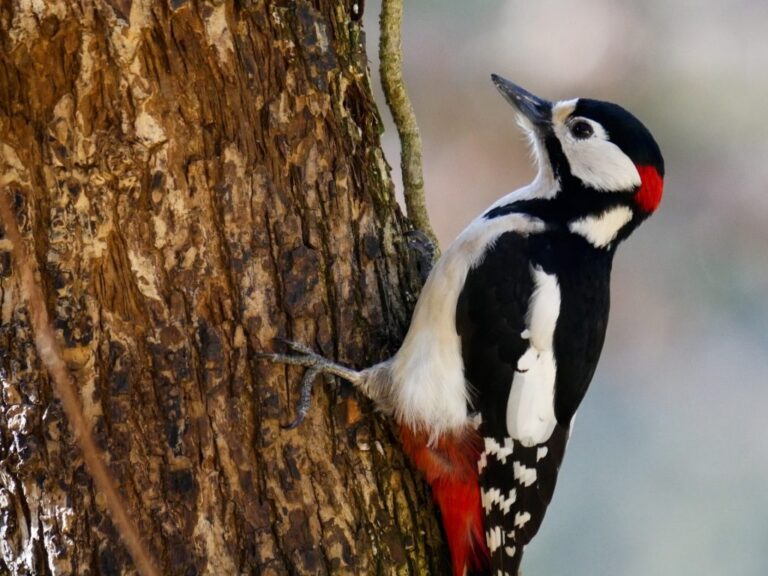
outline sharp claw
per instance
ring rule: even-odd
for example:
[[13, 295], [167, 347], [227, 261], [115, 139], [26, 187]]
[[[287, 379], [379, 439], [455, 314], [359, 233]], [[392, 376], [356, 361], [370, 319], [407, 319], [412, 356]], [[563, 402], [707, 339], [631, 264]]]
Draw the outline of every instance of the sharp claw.
[[313, 350], [305, 345], [297, 342], [291, 341], [285, 341], [286, 345], [292, 350], [318, 359], [318, 354]]
[[287, 345], [287, 344], [291, 341], [287, 339], [280, 336], [277, 336], [273, 338], [273, 342], [274, 342]]
[[286, 430], [291, 430], [297, 428], [303, 421], [305, 417], [305, 414], [299, 413], [295, 419], [291, 422], [286, 424], [280, 424], [281, 429]]
[[295, 356], [285, 354], [273, 353], [257, 353], [256, 356], [261, 359], [275, 363], [279, 363], [310, 368], [316, 366], [321, 363], [321, 359], [316, 355], [310, 355], [306, 354]]
[[285, 338], [277, 336], [273, 338], [273, 342], [283, 345], [292, 350], [308, 354], [316, 354], [313, 350], [307, 346], [301, 343]]
[[281, 425], [285, 429], [293, 429], [299, 426], [303, 421], [310, 408], [311, 402], [311, 394], [314, 381], [318, 375], [322, 372], [322, 367], [315, 365], [307, 369], [303, 377], [300, 391], [299, 400], [297, 406], [297, 416], [292, 422], [286, 425]]
[[288, 424], [281, 424], [281, 428], [288, 430], [297, 428], [303, 422], [310, 408], [313, 383], [319, 374], [327, 372], [349, 380], [354, 383], [358, 373], [331, 362], [308, 347], [302, 344], [278, 337], [273, 340], [285, 345], [297, 355], [268, 352], [257, 352], [256, 357], [267, 361], [303, 367], [307, 369], [304, 375], [297, 404], [297, 417]]
[[[273, 342], [283, 345], [292, 351], [320, 360], [326, 360], [318, 354], [311, 348], [301, 343], [280, 337], [273, 338]], [[264, 356], [270, 353], [261, 353], [256, 355]]]

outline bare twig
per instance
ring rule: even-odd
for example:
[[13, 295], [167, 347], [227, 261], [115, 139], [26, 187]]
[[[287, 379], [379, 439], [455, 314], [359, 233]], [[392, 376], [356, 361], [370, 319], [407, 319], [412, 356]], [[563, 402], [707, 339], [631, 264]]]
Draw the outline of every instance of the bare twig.
[[27, 256], [10, 202], [10, 192], [0, 190], [0, 220], [11, 244], [14, 261], [21, 278], [21, 290], [28, 306], [38, 354], [50, 374], [55, 392], [61, 402], [81, 451], [88, 470], [98, 490], [104, 497], [113, 522], [125, 543], [137, 569], [144, 576], [160, 576], [155, 561], [143, 542], [118, 493], [113, 479], [100, 456], [99, 451], [92, 437], [90, 423], [85, 419], [72, 378], [62, 358], [61, 349], [50, 321], [41, 288], [35, 278], [35, 261]]
[[424, 232], [435, 246], [435, 257], [439, 257], [439, 248], [436, 236], [431, 226], [425, 203], [422, 163], [422, 146], [420, 134], [413, 109], [405, 88], [402, 71], [402, 57], [401, 24], [403, 9], [403, 0], [383, 0], [380, 18], [380, 41], [379, 48], [381, 80], [386, 100], [397, 128], [401, 144], [401, 166], [407, 215], [416, 227]]

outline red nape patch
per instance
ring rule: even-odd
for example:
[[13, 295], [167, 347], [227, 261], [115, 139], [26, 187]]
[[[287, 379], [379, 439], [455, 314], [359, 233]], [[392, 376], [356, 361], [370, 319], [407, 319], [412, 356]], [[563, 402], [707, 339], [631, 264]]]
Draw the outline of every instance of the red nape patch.
[[441, 511], [443, 525], [450, 552], [454, 576], [463, 576], [466, 567], [469, 571], [489, 568], [489, 555], [485, 540], [477, 466], [482, 440], [474, 429], [468, 428], [462, 433], [443, 437], [433, 446], [429, 446], [427, 434], [401, 426], [401, 436], [404, 449], [415, 465], [425, 476], [432, 489], [433, 497]]
[[662, 197], [663, 189], [663, 179], [655, 167], [648, 165], [637, 165], [636, 167], [639, 173], [642, 183], [640, 189], [636, 192], [635, 197], [636, 202], [643, 211], [650, 213], [655, 211], [659, 205]]

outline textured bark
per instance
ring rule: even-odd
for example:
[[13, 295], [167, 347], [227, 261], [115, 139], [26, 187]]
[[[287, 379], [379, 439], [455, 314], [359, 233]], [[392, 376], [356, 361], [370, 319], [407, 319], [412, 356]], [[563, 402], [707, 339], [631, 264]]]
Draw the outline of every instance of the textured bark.
[[[409, 470], [391, 427], [346, 387], [317, 386], [309, 418], [298, 430], [285, 432], [279, 424], [292, 418], [300, 371], [263, 364], [254, 353], [273, 348], [274, 337], [293, 338], [354, 366], [368, 365], [392, 352], [401, 338], [420, 283], [379, 144], [380, 121], [370, 91], [362, 30], [353, 3], [338, 0], [243, 2], [13, 0], [0, 3], [0, 193], [9, 190], [28, 251], [37, 261], [46, 300], [88, 418], [124, 498], [164, 574], [391, 574], [447, 572], [441, 536], [423, 481]], [[0, 574], [124, 574], [135, 570], [89, 477], [37, 354], [7, 239], [0, 239]]]

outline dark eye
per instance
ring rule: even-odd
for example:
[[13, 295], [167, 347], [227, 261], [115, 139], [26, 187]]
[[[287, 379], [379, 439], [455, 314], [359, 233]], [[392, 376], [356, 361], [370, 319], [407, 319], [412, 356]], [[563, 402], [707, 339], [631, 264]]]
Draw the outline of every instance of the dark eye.
[[573, 136], [578, 139], [587, 139], [593, 135], [594, 131], [590, 123], [582, 120], [578, 121], [571, 125], [570, 129]]

